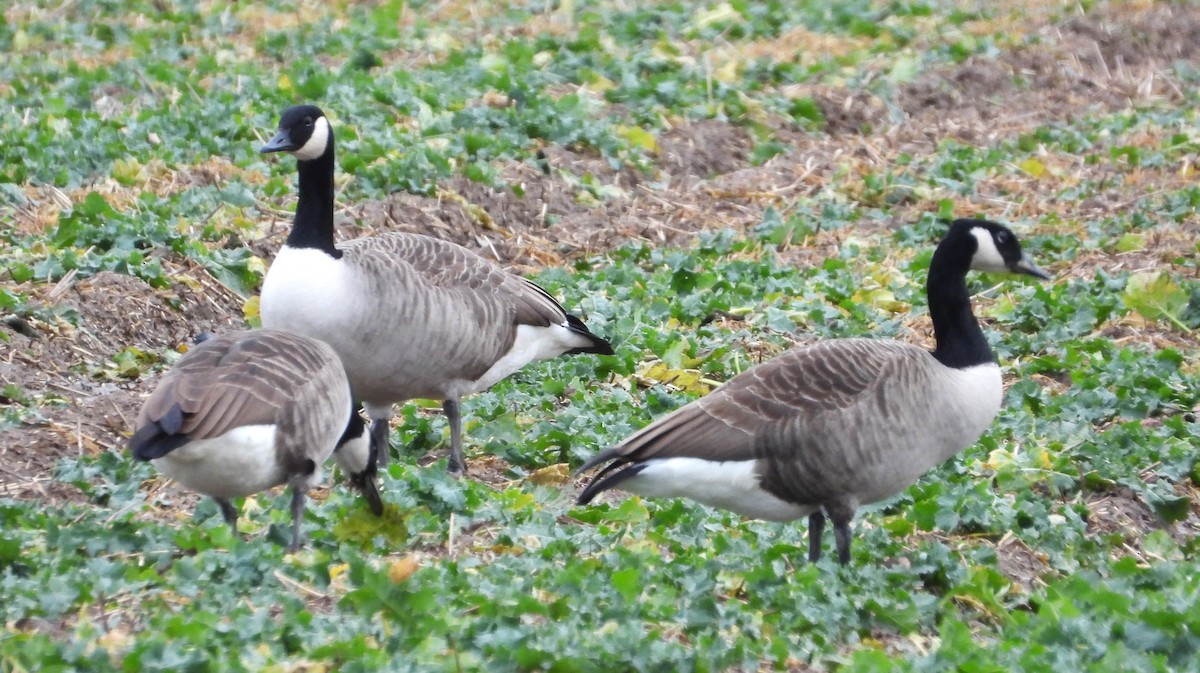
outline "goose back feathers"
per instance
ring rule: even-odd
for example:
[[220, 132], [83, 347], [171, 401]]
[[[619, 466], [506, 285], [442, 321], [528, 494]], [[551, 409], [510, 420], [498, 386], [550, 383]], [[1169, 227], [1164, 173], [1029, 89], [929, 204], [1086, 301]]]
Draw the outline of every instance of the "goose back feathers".
[[586, 462], [580, 471], [607, 463], [579, 495], [579, 503], [587, 504], [600, 492], [618, 486], [649, 497], [685, 497], [752, 517], [780, 521], [810, 516], [810, 559], [820, 554], [819, 538], [826, 515], [833, 519], [840, 562], [849, 562], [849, 523], [858, 506], [891, 497], [916, 481], [924, 472], [975, 442], [999, 411], [1002, 398], [1001, 373], [971, 310], [964, 277], [969, 269], [1002, 270], [1047, 278], [1021, 251], [1014, 235], [1000, 224], [982, 220], [958, 220], [939, 246], [931, 263], [927, 291], [938, 347], [932, 352], [898, 341], [857, 338], [830, 340], [793, 351], [741, 373], [709, 395], [662, 418]]

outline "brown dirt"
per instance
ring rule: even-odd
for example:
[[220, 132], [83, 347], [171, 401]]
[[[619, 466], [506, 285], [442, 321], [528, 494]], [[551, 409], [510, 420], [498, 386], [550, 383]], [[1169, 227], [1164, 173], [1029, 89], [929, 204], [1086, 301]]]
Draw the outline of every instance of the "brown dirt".
[[19, 331], [9, 324], [3, 327], [9, 340], [0, 365], [0, 386], [15, 385], [30, 399], [42, 401], [40, 418], [0, 431], [0, 495], [15, 497], [73, 497], [74, 489], [49, 479], [53, 465], [62, 457], [97, 453], [104, 450], [120, 450], [140, 407], [141, 397], [153, 386], [154, 373], [131, 380], [117, 375], [112, 358], [127, 347], [155, 355], [191, 340], [197, 333], [228, 331], [240, 315], [241, 300], [197, 268], [179, 264], [176, 277], [187, 276], [196, 288], [182, 282], [158, 291], [137, 278], [106, 272], [75, 283], [71, 280], [34, 289], [34, 296], [45, 306], [77, 313], [77, 327], [61, 318], [52, 322], [31, 317]]
[[[1188, 540], [1200, 537], [1200, 502], [1197, 498], [1198, 493], [1190, 492], [1186, 485], [1181, 484], [1177, 487], [1181, 496], [1193, 498], [1192, 511], [1186, 519], [1167, 525], [1133, 492], [1124, 488], [1087, 495], [1086, 502], [1088, 509], [1088, 530], [1092, 535], [1105, 537], [1114, 536], [1121, 539], [1120, 547], [1114, 547], [1115, 553], [1122, 556], [1132, 556], [1143, 562], [1152, 562], [1142, 544], [1146, 535], [1155, 530], [1166, 530], [1178, 544], [1186, 544]], [[1154, 475], [1144, 475], [1152, 481]]]
[[1046, 559], [1032, 549], [1017, 537], [1010, 534], [1002, 538], [995, 546], [998, 562], [998, 569], [1023, 591], [1027, 593], [1038, 585], [1042, 583], [1042, 577], [1048, 570]]

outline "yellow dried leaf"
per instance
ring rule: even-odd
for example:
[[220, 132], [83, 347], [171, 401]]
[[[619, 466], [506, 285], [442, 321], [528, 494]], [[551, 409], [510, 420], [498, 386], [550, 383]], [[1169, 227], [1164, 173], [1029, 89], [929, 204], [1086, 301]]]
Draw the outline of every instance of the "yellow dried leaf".
[[611, 80], [599, 74], [595, 74], [587, 80], [586, 85], [587, 90], [596, 93], [602, 93], [616, 87], [615, 83]]
[[113, 162], [110, 173], [114, 180], [123, 185], [130, 186], [144, 182], [145, 178], [145, 174], [144, 167], [134, 158], [118, 158]]
[[657, 141], [654, 135], [649, 131], [640, 127], [634, 126], [617, 126], [617, 133], [634, 146], [649, 152], [655, 152], [657, 149]]
[[23, 30], [17, 30], [13, 35], [11, 43], [12, 47], [14, 53], [20, 53], [28, 49], [31, 45], [34, 42], [29, 33]]
[[875, 288], [871, 289], [861, 288], [852, 295], [852, 301], [859, 304], [867, 304], [892, 313], [903, 313], [909, 311], [909, 304], [896, 299], [894, 294], [886, 288]]
[[712, 74], [713, 78], [717, 81], [725, 83], [732, 83], [740, 80], [741, 74], [741, 65], [740, 61], [733, 59], [729, 59], [719, 66], [713, 69]]
[[692, 23], [694, 27], [699, 28], [712, 24], [719, 23], [740, 23], [744, 21], [742, 15], [729, 2], [724, 2], [714, 7], [698, 10], [695, 14]]
[[1046, 167], [1043, 163], [1033, 157], [1026, 159], [1018, 164], [1019, 168], [1034, 178], [1039, 178], [1046, 173]]
[[497, 544], [491, 546], [489, 549], [493, 552], [499, 554], [510, 554], [518, 556], [522, 555], [525, 551], [524, 548], [512, 545]]
[[987, 460], [983, 464], [984, 467], [994, 471], [998, 471], [1004, 467], [1012, 463], [1013, 457], [1012, 453], [1005, 449], [997, 449], [990, 452]]
[[408, 555], [392, 562], [389, 566], [388, 571], [388, 576], [391, 581], [398, 584], [407, 581], [416, 571], [420, 565], [417, 559], [413, 555]]
[[261, 322], [260, 315], [260, 298], [258, 295], [247, 298], [243, 305], [243, 316], [247, 323], [253, 326], [257, 325]]
[[246, 262], [247, 269], [252, 272], [261, 276], [266, 274], [267, 266], [263, 259], [256, 255], [251, 255]]
[[349, 568], [349, 564], [345, 563], [341, 563], [329, 567], [328, 574], [331, 581], [334, 581], [344, 574], [348, 572]]
[[180, 274], [174, 278], [193, 291], [201, 291], [203, 287], [202, 283], [196, 278], [189, 274]]
[[539, 485], [544, 485], [559, 486], [567, 483], [570, 479], [570, 471], [568, 465], [564, 463], [560, 463], [538, 469], [529, 474], [525, 481]]
[[1035, 458], [1035, 462], [1039, 468], [1049, 470], [1054, 467], [1053, 463], [1048, 453], [1043, 450], [1038, 450]]
[[107, 631], [97, 639], [96, 644], [101, 648], [110, 653], [116, 654], [127, 650], [133, 641], [131, 634], [123, 629], [118, 628]]
[[557, 594], [535, 587], [532, 591], [534, 598], [543, 604], [549, 605], [559, 600], [560, 598]]
[[711, 390], [711, 386], [702, 377], [700, 371], [685, 369], [673, 369], [663, 362], [659, 361], [644, 367], [642, 371], [637, 374], [639, 380], [652, 384], [661, 384], [671, 386], [682, 391], [698, 394], [706, 394]]

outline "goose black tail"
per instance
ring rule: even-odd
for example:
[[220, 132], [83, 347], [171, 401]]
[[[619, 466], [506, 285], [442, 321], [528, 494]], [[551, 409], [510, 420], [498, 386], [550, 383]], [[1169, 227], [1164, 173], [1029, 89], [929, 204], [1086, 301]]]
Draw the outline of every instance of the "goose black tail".
[[188, 443], [191, 439], [185, 435], [173, 435], [165, 433], [155, 424], [151, 424], [139, 429], [130, 440], [130, 449], [137, 460], [148, 461], [163, 457], [178, 448]]
[[610, 343], [604, 339], [593, 334], [579, 318], [573, 315], [567, 314], [567, 326], [569, 330], [586, 338], [592, 342], [591, 345], [580, 347], [567, 351], [566, 354], [589, 354], [612, 355], [614, 351]]
[[129, 445], [134, 457], [139, 460], [146, 461], [157, 459], [190, 442], [190, 437], [181, 433], [184, 417], [181, 406], [177, 403], [161, 418], [153, 421], [138, 429], [131, 438]]
[[[617, 486], [626, 480], [637, 475], [648, 466], [644, 463], [625, 464], [618, 461], [610, 465], [600, 472], [592, 482], [587, 485], [577, 498], [577, 505], [585, 505], [590, 503], [599, 493]], [[614, 469], [623, 465], [628, 465], [621, 469]]]

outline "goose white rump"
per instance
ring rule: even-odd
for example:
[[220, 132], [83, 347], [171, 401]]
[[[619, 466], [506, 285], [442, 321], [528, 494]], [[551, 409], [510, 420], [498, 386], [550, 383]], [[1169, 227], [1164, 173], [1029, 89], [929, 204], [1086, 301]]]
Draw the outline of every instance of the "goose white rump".
[[649, 497], [686, 497], [714, 507], [728, 510], [747, 517], [772, 521], [790, 521], [807, 515], [816, 510], [817, 506], [803, 506], [781, 500], [762, 488], [756, 469], [757, 460], [731, 461], [714, 461], [685, 457], [646, 460], [637, 475], [624, 481], [620, 487], [630, 492]]
[[[252, 425], [235, 428], [218, 437], [192, 441], [160, 458], [151, 461], [160, 472], [190, 489], [221, 498], [239, 497], [262, 491], [285, 482], [288, 476], [276, 459], [276, 425]], [[309, 488], [319, 480], [319, 471], [311, 476]]]

